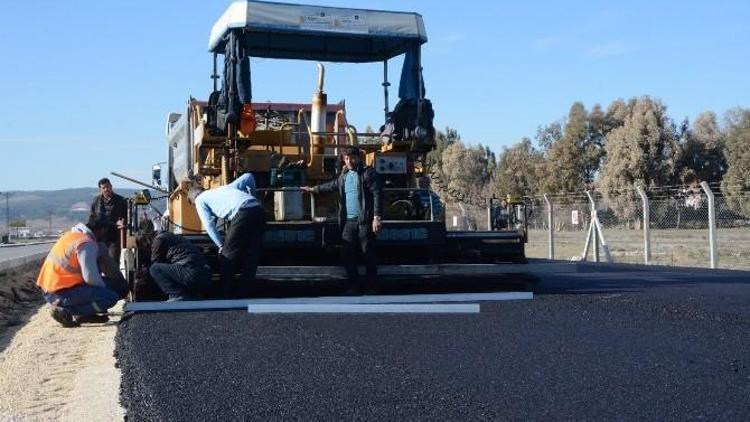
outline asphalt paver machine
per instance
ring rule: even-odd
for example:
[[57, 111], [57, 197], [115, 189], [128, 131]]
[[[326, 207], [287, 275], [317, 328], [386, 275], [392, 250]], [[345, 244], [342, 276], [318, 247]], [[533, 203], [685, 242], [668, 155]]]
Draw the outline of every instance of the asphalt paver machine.
[[[385, 215], [378, 239], [378, 259], [383, 275], [403, 273], [462, 274], [471, 263], [523, 262], [526, 237], [525, 208], [520, 201], [497, 202], [492, 209], [505, 216], [503, 227], [494, 225], [494, 230], [465, 232], [447, 231], [441, 200], [428, 184], [430, 172], [425, 156], [436, 147], [432, 104], [425, 96], [420, 49], [427, 39], [422, 17], [416, 13], [364, 10], [252, 1], [234, 1], [211, 29], [208, 47], [213, 56], [213, 90], [206, 102], [190, 98], [183, 112], [170, 114], [167, 123], [168, 156], [166, 229], [183, 235], [200, 245], [210, 258], [218, 254], [203, 229], [195, 208], [187, 199], [187, 182], [198, 182], [208, 189], [226, 185], [245, 172], [253, 172], [257, 194], [269, 216], [258, 276], [291, 272], [300, 275], [323, 274], [324, 267], [335, 267], [338, 262], [339, 233], [336, 194], [307, 194], [299, 188], [333, 179], [342, 168], [338, 150], [354, 144], [362, 150], [365, 163], [374, 167], [384, 182]], [[326, 63], [382, 63], [384, 112], [383, 126], [375, 133], [363, 133], [347, 120], [345, 102], [329, 103], [324, 88]], [[312, 101], [307, 105], [284, 102], [252, 102], [252, 85], [263, 81], [251, 81], [251, 58], [310, 60]], [[403, 61], [395, 105], [391, 108], [388, 63], [397, 58]], [[132, 281], [139, 260], [134, 241], [130, 241], [129, 273]], [[130, 227], [132, 240], [139, 213], [134, 210]], [[335, 66], [336, 72], [356, 71], [356, 67]]]

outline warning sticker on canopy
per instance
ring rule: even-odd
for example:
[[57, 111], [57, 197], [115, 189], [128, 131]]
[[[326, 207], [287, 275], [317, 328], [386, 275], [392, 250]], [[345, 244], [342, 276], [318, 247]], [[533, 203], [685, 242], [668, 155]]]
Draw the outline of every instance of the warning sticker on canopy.
[[307, 10], [300, 17], [300, 28], [308, 30], [314, 30], [330, 32], [355, 33], [368, 33], [368, 27], [365, 15], [359, 14], [331, 13], [327, 11], [313, 10]]

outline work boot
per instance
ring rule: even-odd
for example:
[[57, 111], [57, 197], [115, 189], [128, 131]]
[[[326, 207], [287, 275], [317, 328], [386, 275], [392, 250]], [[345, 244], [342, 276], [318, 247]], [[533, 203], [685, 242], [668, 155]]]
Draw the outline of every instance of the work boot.
[[51, 310], [51, 314], [52, 318], [66, 328], [78, 327], [80, 324], [79, 322], [75, 321], [71, 313], [67, 309], [57, 306], [53, 306]]
[[80, 324], [85, 323], [105, 323], [109, 321], [108, 315], [102, 314], [95, 314], [91, 315], [79, 316], [74, 317], [75, 321]]

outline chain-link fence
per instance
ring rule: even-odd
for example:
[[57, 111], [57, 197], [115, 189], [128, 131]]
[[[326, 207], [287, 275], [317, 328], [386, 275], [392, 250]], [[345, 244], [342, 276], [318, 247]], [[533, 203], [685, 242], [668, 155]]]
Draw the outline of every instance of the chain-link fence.
[[721, 196], [715, 199], [719, 268], [750, 269], [750, 192], [729, 198]]
[[[683, 188], [669, 187], [639, 191], [635, 188], [623, 191], [620, 195], [607, 198], [596, 192], [549, 196], [537, 196], [530, 198], [528, 209], [528, 241], [525, 254], [531, 258], [547, 258], [552, 253], [556, 260], [596, 260], [596, 250], [601, 261], [677, 266], [708, 267], [724, 268], [750, 270], [750, 192], [724, 198], [717, 185], [709, 188], [714, 200], [713, 211], [706, 187]], [[488, 230], [487, 208], [449, 202], [446, 206], [446, 223], [449, 230]]]
[[[552, 207], [552, 217], [554, 238], [553, 243], [555, 256], [565, 256], [569, 259], [581, 255], [584, 248], [584, 242], [586, 238], [590, 221], [590, 207], [589, 202], [585, 195], [572, 195], [562, 198], [548, 198]], [[544, 198], [536, 197], [532, 199], [530, 212], [528, 220], [528, 241], [525, 254], [529, 257], [547, 257], [549, 253], [549, 210]]]
[[461, 202], [449, 202], [445, 204], [446, 228], [450, 231], [481, 231], [491, 229], [488, 225], [489, 220], [488, 215], [488, 208]]
[[676, 195], [663, 195], [653, 198], [649, 198], [651, 211], [650, 239], [651, 247], [651, 263], [661, 265], [704, 267], [710, 266], [709, 222], [708, 203], [705, 193], [699, 192], [687, 197]]

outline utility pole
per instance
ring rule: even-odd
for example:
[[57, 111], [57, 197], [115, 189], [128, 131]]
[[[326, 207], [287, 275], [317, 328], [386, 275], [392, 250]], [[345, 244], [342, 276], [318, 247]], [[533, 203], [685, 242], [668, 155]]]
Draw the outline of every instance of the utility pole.
[[9, 195], [10, 193], [6, 191], [5, 193], [6, 199], [6, 222], [7, 238], [7, 242], [10, 243], [10, 239], [9, 210]]

